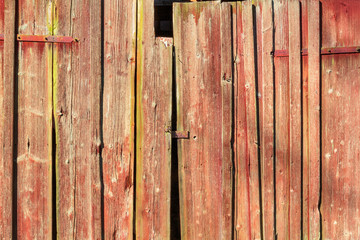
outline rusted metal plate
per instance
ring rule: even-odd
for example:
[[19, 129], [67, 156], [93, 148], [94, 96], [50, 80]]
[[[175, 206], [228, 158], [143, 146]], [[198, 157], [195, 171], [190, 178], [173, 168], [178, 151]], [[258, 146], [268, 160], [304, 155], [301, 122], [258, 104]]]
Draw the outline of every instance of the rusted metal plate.
[[[232, 110], [229, 102], [231, 83], [231, 72], [229, 72], [232, 62], [230, 51], [231, 45], [231, 35], [230, 28], [220, 28], [226, 24], [231, 24], [229, 15], [220, 16], [229, 13], [229, 5], [222, 5], [218, 2], [203, 2], [201, 3], [177, 3], [173, 5], [174, 19], [174, 35], [176, 67], [177, 111], [177, 129], [185, 129], [190, 131], [190, 141], [178, 141], [180, 204], [181, 232], [182, 239], [227, 239], [231, 234], [231, 227], [225, 226], [232, 217], [228, 205], [231, 201], [232, 186], [228, 182], [231, 177], [231, 146], [228, 133], [224, 134], [223, 129], [227, 131], [230, 123], [229, 116]], [[221, 58], [223, 53], [225, 58]]]
[[14, 149], [14, 97], [14, 84], [15, 44], [15, 2], [0, 0], [0, 32], [6, 32], [7, 35], [13, 37], [8, 37], [5, 42], [0, 42], [0, 125], [0, 184], [2, 188], [0, 192], [0, 239], [13, 239], [13, 221], [15, 216], [13, 215], [16, 205], [16, 196], [14, 193], [13, 157]]
[[[322, 239], [342, 239], [347, 240], [360, 238], [359, 220], [360, 216], [360, 201], [359, 182], [360, 170], [359, 163], [360, 149], [359, 145], [360, 133], [359, 123], [360, 119], [359, 103], [360, 83], [360, 54], [341, 55], [321, 56], [321, 164], [322, 169], [321, 174], [322, 187], [321, 192], [321, 205]], [[328, 47], [360, 46], [360, 33], [358, 29], [360, 22], [360, 2], [353, 0], [337, 0], [335, 1], [323, 1], [321, 5], [321, 27], [322, 45]]]
[[[17, 102], [17, 146], [16, 150], [17, 176], [17, 234], [17, 239], [47, 239], [51, 238], [54, 230], [52, 227], [53, 207], [52, 203], [53, 197], [52, 187], [53, 169], [52, 149], [53, 151], [52, 138], [52, 58], [53, 58], [51, 45], [40, 44], [36, 43], [20, 43], [18, 52], [17, 93], [18, 91]], [[35, 2], [23, 0], [18, 0], [18, 16], [20, 17], [17, 28], [20, 34], [43, 35], [52, 35], [52, 1], [47, 1]]]
[[[85, 239], [101, 239], [102, 230], [101, 201], [100, 162], [101, 133], [100, 126], [101, 46], [99, 29], [101, 28], [101, 4], [97, 1], [75, 1], [68, 0], [53, 2], [53, 30], [52, 35], [68, 35], [73, 34], [81, 37], [80, 43], [71, 45], [67, 44], [53, 44], [52, 77], [53, 85], [53, 107], [55, 134], [54, 139], [56, 148], [54, 152], [56, 164], [56, 218], [57, 235], [59, 239], [70, 239], [74, 238]], [[21, 43], [23, 44], [46, 45], [50, 44], [32, 43]]]
[[155, 38], [154, 25], [154, 0], [138, 0], [138, 7], [137, 64], [136, 92], [137, 94], [136, 119], [136, 206], [135, 233], [136, 239], [170, 239], [170, 220], [171, 166], [171, 134], [166, 130], [171, 129], [172, 111], [172, 51], [173, 53], [172, 39], [168, 38]]
[[[360, 53], [360, 46], [351, 46], [349, 47], [332, 47], [322, 48], [320, 54], [323, 55], [343, 54], [356, 54]], [[275, 58], [276, 57], [288, 57], [289, 55], [289, 54], [288, 50], [275, 50], [273, 54]], [[306, 48], [301, 50], [301, 55], [304, 56], [308, 55], [308, 49]]]
[[65, 36], [61, 36], [43, 35], [26, 35], [18, 34], [17, 37], [17, 41], [22, 42], [38, 42], [57, 43], [67, 43], [78, 42], [78, 39], [72, 38], [74, 37]]

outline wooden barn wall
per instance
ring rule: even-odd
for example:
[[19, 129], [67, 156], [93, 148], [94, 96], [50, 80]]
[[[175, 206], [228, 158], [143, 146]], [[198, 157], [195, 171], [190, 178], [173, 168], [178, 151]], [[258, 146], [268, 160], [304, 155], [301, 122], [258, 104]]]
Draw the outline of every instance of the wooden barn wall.
[[[356, 0], [259, 0], [232, 2], [209, 1], [199, 2], [164, 0], [86, 0], [82, 1], [64, 0], [0, 0], [0, 186], [0, 239], [278, 239], [360, 239], [359, 147], [360, 129], [359, 91], [360, 87], [360, 34], [358, 30], [360, 2]], [[172, 6], [173, 36], [161, 37], [156, 30], [156, 8], [162, 5]], [[51, 36], [66, 36], [74, 38], [74, 42], [52, 42]], [[44, 35], [41, 41], [25, 41], [23, 35]]]

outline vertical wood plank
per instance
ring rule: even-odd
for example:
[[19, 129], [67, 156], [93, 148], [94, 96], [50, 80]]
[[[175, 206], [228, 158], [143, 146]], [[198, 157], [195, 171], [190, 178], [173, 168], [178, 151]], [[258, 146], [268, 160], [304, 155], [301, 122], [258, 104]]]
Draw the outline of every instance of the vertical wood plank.
[[301, 51], [300, 12], [300, 4], [299, 0], [292, 0], [288, 2], [289, 10], [288, 16], [289, 26], [289, 101], [289, 151], [290, 149], [289, 158], [289, 177], [290, 175], [289, 184], [289, 199], [289, 234], [288, 239], [301, 239], [301, 201], [302, 203], [301, 194], [301, 175], [302, 153], [301, 142], [302, 138], [301, 127]]
[[104, 69], [103, 110], [103, 128], [104, 148], [102, 153], [104, 168], [104, 215], [105, 239], [113, 238], [120, 239], [132, 239], [133, 235], [134, 173], [134, 156], [135, 158], [134, 146], [135, 73], [136, 35], [136, 1], [125, 1], [121, 2], [112, 0], [104, 2]]
[[0, 42], [0, 124], [0, 184], [2, 188], [0, 195], [0, 239], [11, 239], [13, 235], [13, 230], [12, 226], [13, 220], [13, 201], [17, 201], [13, 197], [13, 161], [14, 157], [13, 155], [14, 147], [13, 143], [14, 135], [13, 131], [14, 127], [14, 81], [15, 77], [14, 73], [15, 55], [15, 2], [0, 0], [0, 32], [7, 36], [4, 42]]
[[[359, 98], [360, 80], [359, 76], [360, 58], [359, 54], [343, 54], [339, 55], [329, 55], [321, 57], [321, 108], [322, 120], [321, 124], [322, 132], [321, 140], [322, 154], [322, 193], [321, 197], [322, 229], [322, 239], [358, 239], [360, 235], [359, 222], [360, 213], [359, 177], [360, 168], [358, 164], [359, 156], [359, 121], [360, 117], [359, 108]], [[321, 23], [322, 47], [333, 47], [360, 46], [360, 34], [357, 28], [360, 23], [359, 15], [360, 1], [330, 1], [322, 2], [321, 6], [322, 10]]]
[[249, 192], [250, 222], [251, 226], [250, 228], [251, 238], [257, 239], [261, 239], [260, 210], [260, 197], [259, 195], [260, 191], [259, 176], [260, 178], [258, 152], [259, 142], [257, 128], [257, 106], [256, 99], [257, 91], [256, 87], [255, 64], [254, 34], [253, 15], [253, 7], [252, 2], [248, 1], [243, 3], [243, 16], [242, 20], [243, 30], [243, 39], [244, 69], [244, 84], [245, 89], [246, 113], [247, 143], [247, 165], [249, 169]]
[[262, 196], [263, 218], [263, 235], [264, 239], [275, 239], [275, 202], [274, 161], [274, 68], [273, 60], [271, 53], [274, 49], [274, 42], [273, 9], [271, 0], [264, 0], [259, 2], [262, 9], [261, 22], [262, 20], [261, 31], [262, 48], [260, 49], [261, 55], [261, 78], [259, 78], [259, 93], [260, 97], [259, 103], [260, 111], [260, 140], [261, 168]]
[[243, 11], [241, 2], [233, 3], [233, 34], [234, 80], [234, 95], [235, 106], [234, 110], [235, 120], [235, 140], [234, 138], [235, 154], [234, 165], [235, 171], [235, 201], [234, 206], [235, 214], [234, 212], [235, 228], [235, 239], [251, 239], [250, 229], [251, 229], [250, 219], [249, 192], [248, 177], [249, 175], [247, 165], [247, 142], [246, 119], [246, 112], [245, 105], [246, 107], [244, 80], [244, 69], [243, 65], [244, 63], [243, 52], [242, 39], [241, 37], [243, 32], [242, 17]]
[[308, 69], [309, 73], [308, 88], [308, 119], [309, 123], [308, 128], [309, 147], [308, 151], [309, 169], [308, 175], [309, 181], [309, 201], [308, 216], [309, 218], [308, 239], [320, 239], [320, 213], [319, 208], [320, 202], [320, 173], [321, 169], [320, 158], [320, 151], [321, 147], [320, 140], [320, 66], [320, 2], [317, 0], [308, 0], [308, 17], [309, 21], [308, 30], [308, 55]]
[[231, 5], [228, 3], [222, 3], [220, 15], [221, 19], [220, 25], [221, 37], [221, 73], [222, 79], [221, 83], [222, 87], [222, 160], [223, 177], [222, 182], [222, 194], [223, 198], [222, 205], [223, 212], [222, 227], [223, 231], [222, 232], [221, 239], [232, 239], [233, 227], [233, 212], [232, 214], [233, 206], [232, 198], [233, 186], [233, 142], [232, 144], [233, 136], [233, 94], [232, 51], [232, 45], [230, 43], [232, 39], [232, 24], [231, 26], [232, 18]]
[[[18, 239], [50, 239], [52, 234], [52, 127], [52, 44], [23, 42], [19, 44], [18, 59], [19, 63], [18, 72], [18, 129], [17, 162], [17, 235]], [[52, 13], [52, 1], [45, 0], [36, 2], [18, 0], [19, 22], [18, 28], [19, 34], [38, 35], [52, 34], [53, 30]]]
[[223, 147], [228, 145], [223, 140], [222, 122], [228, 117], [228, 106], [223, 106], [223, 102], [227, 97], [222, 86], [223, 79], [222, 72], [224, 73], [231, 63], [231, 55], [226, 54], [230, 59], [221, 59], [222, 50], [227, 52], [226, 48], [221, 48], [223, 42], [227, 45], [231, 45], [231, 39], [223, 39], [221, 31], [221, 4], [211, 2], [201, 2], [203, 3], [174, 4], [174, 38], [176, 57], [177, 109], [177, 130], [190, 131], [190, 139], [179, 141], [180, 212], [181, 224], [181, 239], [208, 239], [213, 238], [220, 239], [224, 236], [229, 236], [229, 228], [223, 229], [223, 222], [228, 219], [226, 205], [229, 197], [222, 194], [231, 191], [223, 189], [223, 183], [227, 181], [231, 173], [228, 169], [229, 156], [222, 158], [228, 150]]
[[54, 23], [54, 35], [72, 36], [79, 39], [79, 43], [65, 44], [54, 44], [53, 73], [53, 81], [54, 85], [53, 92], [56, 150], [55, 154], [56, 162], [56, 175], [57, 237], [63, 239], [71, 238], [90, 239], [101, 239], [102, 233], [100, 165], [100, 149], [101, 143], [100, 134], [101, 50], [101, 19], [101, 2], [89, 0], [82, 2], [68, 0], [55, 2], [53, 13]]
[[[275, 71], [275, 135], [276, 157], [275, 163], [276, 199], [276, 234], [279, 239], [288, 239], [289, 237], [290, 224], [289, 219], [290, 189], [290, 164], [289, 160], [290, 156], [290, 136], [289, 132], [290, 126], [290, 109], [289, 105], [290, 101], [289, 76], [289, 58], [277, 58], [274, 59]], [[289, 30], [288, 5], [289, 1], [281, 0], [274, 0], [274, 13], [275, 35], [275, 50], [289, 50]]]
[[150, 0], [138, 0], [137, 47], [136, 112], [136, 221], [135, 229], [136, 239], [170, 239], [170, 226], [171, 158], [171, 135], [168, 130], [171, 129], [172, 79], [172, 43], [171, 39], [159, 39], [155, 40], [154, 21], [154, 1]]

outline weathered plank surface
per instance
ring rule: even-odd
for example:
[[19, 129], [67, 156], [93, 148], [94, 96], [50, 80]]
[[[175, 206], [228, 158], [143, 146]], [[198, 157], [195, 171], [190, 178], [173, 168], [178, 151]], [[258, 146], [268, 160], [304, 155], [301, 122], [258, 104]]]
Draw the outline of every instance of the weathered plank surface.
[[2, 188], [0, 195], [0, 239], [11, 239], [13, 232], [12, 224], [13, 220], [13, 206], [15, 205], [13, 201], [13, 161], [13, 155], [14, 147], [13, 143], [14, 115], [14, 89], [15, 39], [15, 2], [0, 0], [0, 33], [4, 33], [7, 37], [4, 43], [2, 40], [0, 43], [0, 184]]
[[159, 39], [155, 40], [154, 21], [154, 1], [150, 0], [138, 0], [138, 15], [137, 54], [137, 78], [136, 135], [136, 227], [135, 231], [136, 239], [170, 239], [170, 204], [171, 182], [170, 174], [171, 172], [171, 134], [167, 131], [171, 130], [172, 94], [172, 39]]
[[309, 182], [308, 192], [309, 190], [308, 217], [308, 234], [307, 239], [319, 239], [320, 235], [320, 211], [319, 207], [320, 203], [320, 173], [321, 169], [320, 160], [320, 153], [321, 149], [320, 138], [320, 73], [320, 4], [318, 0], [310, 0], [308, 7], [308, 49], [309, 53], [308, 58], [308, 123], [308, 153], [309, 169], [308, 176]]
[[302, 138], [302, 129], [301, 122], [302, 124], [301, 105], [302, 101], [301, 96], [301, 89], [302, 85], [301, 78], [301, 39], [300, 16], [300, 4], [299, 0], [290, 0], [288, 3], [289, 10], [288, 14], [289, 28], [289, 106], [288, 104], [289, 112], [289, 151], [290, 149], [289, 158], [289, 205], [289, 227], [287, 239], [301, 239], [301, 219], [302, 221], [301, 212], [301, 205], [302, 201], [301, 197], [302, 183], [302, 146], [301, 142]]
[[104, 148], [102, 154], [103, 159], [104, 193], [104, 215], [105, 239], [115, 238], [116, 239], [132, 239], [133, 235], [134, 173], [134, 129], [135, 121], [134, 117], [135, 101], [135, 73], [136, 27], [136, 1], [123, 1], [121, 2], [112, 0], [110, 1], [105, 1], [104, 10], [104, 78], [103, 101], [103, 130]]
[[[360, 74], [360, 54], [347, 54], [343, 55], [322, 56], [321, 69], [321, 135], [322, 187], [321, 203], [322, 223], [322, 239], [360, 239], [359, 223], [360, 215], [360, 197], [359, 184], [360, 168], [358, 163], [360, 154], [359, 142], [360, 136], [360, 113], [359, 108]], [[350, 1], [322, 1], [322, 47], [347, 47], [360, 45], [360, 34], [358, 30], [360, 23], [359, 15], [360, 11], [360, 1], [348, 0]]]
[[[275, 128], [275, 134], [276, 156], [275, 164], [276, 196], [276, 233], [279, 239], [289, 239], [289, 231], [290, 227], [289, 216], [290, 192], [290, 154], [291, 150], [289, 145], [290, 141], [290, 136], [289, 132], [290, 126], [290, 110], [289, 106], [290, 100], [289, 75], [289, 58], [274, 58], [275, 72], [275, 117], [276, 121]], [[276, 0], [274, 3], [274, 22], [276, 31], [275, 32], [275, 50], [289, 50], [289, 32], [288, 1], [282, 0]]]
[[261, 235], [260, 200], [259, 182], [260, 178], [258, 149], [259, 143], [257, 128], [257, 113], [255, 59], [254, 32], [253, 23], [254, 19], [252, 2], [243, 2], [237, 3], [234, 10], [236, 14], [234, 21], [234, 44], [235, 64], [234, 68], [235, 98], [235, 129], [236, 133], [235, 138], [235, 203], [235, 235], [236, 239], [260, 239]]
[[275, 193], [274, 170], [274, 68], [273, 61], [271, 53], [274, 49], [274, 43], [273, 39], [274, 35], [273, 16], [273, 9], [271, 0], [263, 0], [258, 3], [257, 7], [258, 15], [256, 19], [261, 24], [258, 28], [258, 39], [257, 43], [258, 47], [258, 73], [259, 81], [258, 85], [259, 99], [259, 119], [261, 166], [261, 182], [263, 217], [263, 237], [270, 240], [275, 239]]
[[[52, 48], [50, 44], [40, 43], [24, 43], [19, 43], [18, 60], [18, 110], [17, 165], [17, 235], [18, 239], [49, 239], [52, 235], [52, 190], [51, 186], [52, 180]], [[23, 0], [19, 0], [19, 21], [18, 30], [19, 34], [40, 35], [52, 34], [52, 2], [46, 0], [35, 2]]]
[[57, 236], [61, 239], [70, 239], [74, 238], [87, 239], [101, 239], [101, 194], [100, 171], [100, 118], [101, 54], [101, 36], [99, 30], [101, 26], [101, 2], [90, 0], [80, 2], [68, 0], [66, 1], [57, 1], [53, 7], [53, 35], [73, 36], [79, 39], [79, 43], [67, 44], [54, 44], [53, 49], [54, 53], [53, 62], [53, 97], [56, 147], [55, 151], [56, 165], [56, 198]]
[[[224, 224], [231, 215], [227, 206], [232, 195], [224, 195], [231, 193], [231, 185], [226, 185], [231, 173], [229, 168], [231, 160], [229, 152], [229, 136], [223, 133], [223, 127], [227, 129], [230, 110], [229, 103], [229, 85], [232, 81], [226, 76], [232, 76], [228, 73], [231, 56], [227, 51], [226, 47], [231, 47], [231, 39], [227, 38], [229, 29], [219, 30], [222, 25], [221, 20], [231, 19], [225, 16], [220, 17], [221, 12], [227, 12], [228, 5], [221, 6], [219, 3], [204, 2], [200, 3], [194, 3], [174, 4], [174, 43], [176, 56], [177, 112], [177, 130], [190, 131], [190, 139], [179, 141], [179, 175], [181, 234], [182, 239], [223, 239], [231, 235], [229, 225], [224, 229]], [[226, 53], [226, 59], [221, 59], [221, 53]]]

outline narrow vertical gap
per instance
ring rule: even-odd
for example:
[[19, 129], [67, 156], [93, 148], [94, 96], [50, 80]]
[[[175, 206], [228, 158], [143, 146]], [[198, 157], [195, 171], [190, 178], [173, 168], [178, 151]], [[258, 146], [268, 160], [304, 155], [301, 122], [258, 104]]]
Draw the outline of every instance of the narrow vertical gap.
[[322, 233], [323, 232], [322, 221], [321, 205], [322, 197], [322, 77], [321, 56], [321, 52], [320, 54], [322, 43], [322, 4], [323, 3], [319, 2], [319, 35], [320, 49], [318, 50], [319, 52], [319, 99], [319, 108], [320, 106], [319, 115], [319, 122], [320, 120], [319, 129], [319, 136], [320, 134], [319, 141], [320, 141], [319, 146], [320, 147], [319, 151], [320, 155], [319, 168], [320, 173], [319, 174], [319, 199], [318, 206], [320, 226], [320, 232], [319, 237], [320, 235], [320, 240], [323, 238]]
[[101, 143], [99, 155], [100, 167], [100, 171], [101, 197], [100, 201], [101, 207], [101, 238], [104, 240], [105, 238], [105, 228], [104, 224], [105, 220], [104, 205], [104, 186], [103, 165], [103, 160], [102, 151], [104, 147], [103, 130], [103, 115], [104, 109], [103, 111], [104, 97], [104, 12], [105, 10], [104, 5], [104, 1], [101, 1], [101, 79], [100, 100], [100, 127], [99, 131], [100, 141]]
[[19, 5], [18, 0], [14, 0], [15, 2], [15, 28], [13, 37], [15, 42], [14, 47], [14, 60], [13, 65], [14, 69], [13, 94], [13, 101], [14, 105], [13, 116], [13, 159], [12, 158], [13, 164], [13, 169], [12, 204], [12, 233], [14, 240], [18, 239], [17, 232], [18, 227], [17, 224], [17, 198], [18, 188], [17, 175], [18, 171], [17, 166], [18, 139], [18, 73], [18, 54], [19, 48], [16, 35], [17, 35], [19, 23], [19, 13], [18, 15]]
[[[56, 156], [57, 152], [56, 137], [55, 120], [55, 116], [54, 99], [54, 95], [52, 98], [53, 103], [52, 120], [52, 239], [57, 239], [57, 203], [56, 199], [57, 185], [57, 181], [56, 181], [58, 176], [56, 174]], [[54, 88], [53, 84], [51, 88]], [[52, 52], [53, 50], [53, 45], [52, 47]], [[54, 85], [54, 80], [53, 83]]]
[[258, 160], [257, 158], [258, 164], [258, 170], [259, 190], [258, 188], [259, 194], [260, 218], [260, 233], [261, 239], [264, 239], [263, 230], [263, 214], [262, 197], [262, 193], [261, 188], [262, 190], [261, 171], [261, 161], [260, 140], [260, 133], [259, 112], [259, 99], [258, 94], [259, 90], [258, 77], [258, 65], [257, 44], [257, 36], [256, 15], [256, 10], [255, 6], [252, 6], [253, 18], [253, 24], [252, 22], [253, 27], [254, 49], [254, 58], [255, 80], [255, 88], [256, 108], [257, 136], [257, 148]]
[[[177, 240], [181, 240], [180, 219], [180, 213], [179, 190], [179, 185], [178, 162], [178, 144], [177, 139], [172, 138], [171, 143], [171, 186], [171, 192], [170, 215], [170, 230], [171, 228], [170, 235], [170, 239]], [[177, 127], [177, 101], [176, 94], [177, 90], [176, 85], [176, 71], [175, 46], [173, 49], [173, 54], [172, 58], [173, 66], [172, 89], [172, 119], [171, 130], [175, 131]]]
[[[274, 56], [272, 53], [272, 65], [273, 93], [273, 144], [273, 186], [274, 184], [273, 189], [274, 194], [273, 199], [274, 207], [273, 212], [274, 210], [274, 228], [275, 240], [277, 240], [277, 231], [276, 212], [276, 206], [277, 208], [276, 201], [276, 106], [276, 96], [275, 81], [276, 83], [275, 74], [276, 71], [274, 61]], [[272, 0], [271, 4], [272, 4], [272, 26], [272, 45], [273, 47], [271, 52], [275, 52], [275, 21], [274, 0]]]

